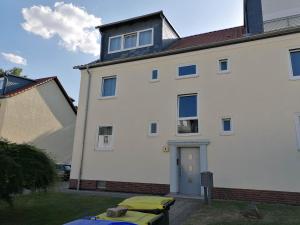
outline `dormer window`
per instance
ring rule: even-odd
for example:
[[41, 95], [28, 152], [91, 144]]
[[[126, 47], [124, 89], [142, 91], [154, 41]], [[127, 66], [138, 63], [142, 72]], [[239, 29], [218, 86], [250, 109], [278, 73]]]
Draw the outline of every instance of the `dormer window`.
[[153, 27], [149, 29], [143, 30], [132, 33], [129, 33], [112, 37], [109, 38], [109, 49], [108, 53], [112, 53], [129, 50], [139, 48], [151, 46], [153, 45]]

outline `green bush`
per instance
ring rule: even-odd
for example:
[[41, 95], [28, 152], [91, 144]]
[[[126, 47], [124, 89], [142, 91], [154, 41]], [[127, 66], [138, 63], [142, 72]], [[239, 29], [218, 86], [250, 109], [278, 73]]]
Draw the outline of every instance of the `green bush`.
[[4, 140], [0, 140], [0, 199], [5, 201], [12, 205], [12, 197], [14, 194], [21, 193], [25, 187], [25, 189], [29, 189], [33, 191], [40, 190], [45, 190], [51, 185], [55, 182], [56, 173], [53, 160], [45, 153], [39, 149], [33, 146], [26, 144], [22, 144], [10, 143]]

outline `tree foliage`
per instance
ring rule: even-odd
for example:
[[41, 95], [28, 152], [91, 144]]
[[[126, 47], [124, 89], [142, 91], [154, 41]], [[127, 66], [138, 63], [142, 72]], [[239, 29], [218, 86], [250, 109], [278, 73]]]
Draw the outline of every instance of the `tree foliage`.
[[4, 69], [0, 68], [0, 75], [4, 75], [5, 73], [10, 74], [16, 76], [22, 76], [22, 73], [23, 69], [18, 67], [13, 67], [12, 69], [8, 70], [5, 71]]
[[4, 140], [0, 140], [0, 199], [5, 201], [12, 205], [13, 201], [12, 195], [22, 192], [24, 188], [34, 191], [43, 189], [44, 191], [51, 185], [55, 182], [56, 174], [54, 163], [48, 156], [48, 155], [39, 149], [33, 146], [26, 144], [22, 144], [10, 143]]

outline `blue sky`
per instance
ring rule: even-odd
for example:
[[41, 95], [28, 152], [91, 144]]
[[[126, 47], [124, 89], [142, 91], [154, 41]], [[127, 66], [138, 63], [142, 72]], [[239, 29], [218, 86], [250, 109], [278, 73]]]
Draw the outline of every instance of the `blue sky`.
[[80, 72], [71, 68], [75, 65], [82, 64], [98, 59], [99, 50], [99, 34], [93, 30], [94, 25], [103, 24], [162, 10], [177, 31], [182, 37], [215, 30], [242, 25], [243, 21], [243, 0], [212, 0], [208, 1], [200, 0], [88, 0], [66, 0], [62, 2], [50, 0], [0, 0], [0, 6], [1, 10], [0, 19], [1, 30], [0, 53], [0, 67], [6, 69], [16, 66], [23, 68], [24, 74], [31, 78], [37, 78], [57, 75], [70, 96], [77, 100], [79, 92]]

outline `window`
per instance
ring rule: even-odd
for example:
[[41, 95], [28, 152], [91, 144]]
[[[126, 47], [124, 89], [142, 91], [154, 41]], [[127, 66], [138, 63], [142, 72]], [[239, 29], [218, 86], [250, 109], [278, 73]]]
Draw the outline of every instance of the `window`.
[[116, 92], [116, 76], [112, 76], [114, 77], [104, 77], [102, 80], [102, 88], [101, 97], [111, 97], [115, 96]]
[[221, 135], [231, 135], [233, 134], [232, 119], [228, 117], [224, 118], [222, 118], [221, 123]]
[[193, 94], [189, 95], [182, 95], [178, 96], [178, 113], [177, 132], [179, 134], [183, 134], [198, 133], [198, 117], [197, 94]]
[[135, 48], [137, 44], [137, 33], [134, 33], [126, 35], [124, 37], [124, 49], [126, 49]]
[[300, 79], [300, 49], [296, 50], [290, 50], [291, 65], [292, 69], [291, 76], [292, 79]]
[[158, 134], [158, 123], [156, 122], [150, 122], [149, 125], [149, 136], [157, 136]]
[[152, 70], [151, 79], [151, 81], [158, 81], [159, 77], [159, 71], [157, 69], [153, 69], [155, 70]]
[[124, 34], [109, 38], [109, 44], [108, 53], [113, 53], [132, 49], [144, 47], [153, 45], [153, 28], [149, 29], [139, 31], [132, 33]]
[[178, 69], [178, 77], [185, 77], [196, 76], [197, 74], [197, 69], [196, 65], [189, 65], [187, 66], [180, 66]]
[[100, 150], [112, 150], [112, 141], [113, 127], [111, 126], [99, 126], [98, 132], [97, 149]]
[[297, 139], [297, 146], [299, 152], [300, 150], [300, 113], [296, 113], [295, 118], [296, 131]]
[[141, 31], [139, 34], [139, 46], [151, 45], [152, 43], [152, 30], [147, 30], [145, 31]]
[[224, 73], [229, 72], [229, 66], [228, 59], [221, 59], [223, 60], [219, 60], [219, 73]]
[[114, 37], [110, 38], [109, 45], [109, 52], [113, 52], [121, 50], [121, 45], [122, 37], [120, 36], [116, 36], [118, 37]]
[[3, 89], [4, 82], [4, 78], [0, 78], [0, 89]]

